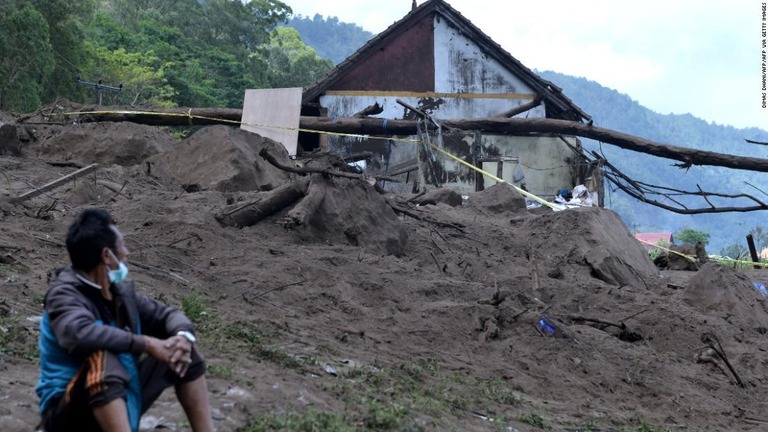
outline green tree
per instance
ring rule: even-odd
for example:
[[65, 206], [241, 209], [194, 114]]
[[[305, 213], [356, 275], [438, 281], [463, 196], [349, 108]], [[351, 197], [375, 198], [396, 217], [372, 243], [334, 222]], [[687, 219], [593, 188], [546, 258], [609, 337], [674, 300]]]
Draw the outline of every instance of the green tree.
[[290, 7], [278, 0], [253, 0], [249, 1], [233, 0], [208, 0], [202, 3], [202, 19], [198, 22], [203, 25], [194, 36], [207, 45], [231, 53], [247, 51], [251, 51], [268, 41], [271, 30], [280, 23], [285, 22], [292, 12]]
[[315, 81], [324, 74], [333, 68], [332, 62], [318, 56], [314, 50], [303, 43], [298, 33], [295, 29], [287, 27], [278, 27], [271, 32], [269, 43], [262, 46], [257, 53], [251, 55], [252, 59], [260, 62], [267, 66], [267, 86], [274, 88], [306, 86]]
[[[241, 1], [237, 0], [105, 0], [91, 32], [92, 43], [113, 51], [123, 48], [127, 52], [152, 52], [154, 60], [143, 64], [162, 72], [166, 83], [174, 90], [173, 103], [183, 106], [215, 106], [241, 107], [245, 88], [265, 88], [276, 80], [269, 78], [280, 68], [271, 68], [265, 58], [253, 58], [252, 54], [269, 45], [270, 32], [291, 13], [290, 8], [280, 1], [270, 0]], [[93, 69], [100, 76], [105, 74]]]
[[120, 97], [124, 103], [164, 107], [174, 106], [172, 99], [174, 92], [173, 88], [168, 85], [164, 77], [163, 69], [154, 67], [159, 61], [152, 52], [138, 53], [130, 53], [122, 48], [112, 51], [105, 48], [89, 44], [88, 48], [92, 53], [94, 64], [90, 66], [91, 75], [108, 82], [123, 84], [123, 91]]
[[702, 231], [698, 231], [691, 228], [685, 228], [680, 230], [677, 234], [674, 234], [674, 238], [682, 243], [695, 244], [700, 241], [703, 245], [707, 245], [709, 242], [710, 234]]
[[48, 39], [53, 53], [54, 67], [46, 81], [42, 81], [42, 102], [47, 103], [59, 97], [71, 99], [76, 99], [90, 90], [82, 87], [77, 82], [76, 78], [80, 73], [80, 67], [87, 62], [87, 53], [85, 49], [85, 29], [92, 20], [96, 8], [97, 0], [24, 0], [30, 4], [42, 14], [48, 25], [49, 35]]
[[0, 67], [0, 110], [31, 111], [41, 103], [44, 85], [48, 82], [55, 65], [49, 34], [48, 24], [42, 14], [29, 3], [21, 1], [11, 1], [0, 7]]

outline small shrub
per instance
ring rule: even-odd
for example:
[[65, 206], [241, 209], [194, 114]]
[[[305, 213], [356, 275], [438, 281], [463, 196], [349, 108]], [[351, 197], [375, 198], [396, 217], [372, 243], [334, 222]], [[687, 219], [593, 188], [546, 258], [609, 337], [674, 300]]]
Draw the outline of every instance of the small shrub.
[[185, 315], [198, 327], [202, 330], [207, 326], [204, 325], [208, 314], [207, 310], [208, 302], [201, 294], [194, 292], [181, 298], [181, 308]]
[[408, 418], [409, 410], [405, 407], [397, 403], [383, 404], [375, 400], [370, 400], [368, 408], [368, 412], [364, 415], [363, 420], [366, 430], [402, 430], [401, 423]]
[[544, 418], [534, 413], [530, 413], [528, 414], [520, 414], [516, 417], [517, 421], [528, 424], [532, 426], [537, 427], [543, 429], [547, 428], [546, 422], [545, 422]]
[[514, 392], [507, 387], [506, 382], [500, 379], [495, 379], [488, 382], [484, 390], [487, 397], [500, 404], [507, 405], [519, 405], [520, 401], [518, 397], [514, 393]]

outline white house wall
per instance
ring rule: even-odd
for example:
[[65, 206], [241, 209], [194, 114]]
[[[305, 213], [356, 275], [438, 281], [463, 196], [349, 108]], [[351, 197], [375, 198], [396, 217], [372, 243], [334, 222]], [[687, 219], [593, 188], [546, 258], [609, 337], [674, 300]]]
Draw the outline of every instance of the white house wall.
[[513, 95], [527, 95], [532, 98], [535, 92], [511, 72], [490, 56], [472, 40], [463, 35], [438, 14], [434, 21], [434, 32], [435, 92], [442, 93], [496, 94]]
[[[439, 120], [493, 117], [535, 99], [534, 91], [515, 75], [486, 53], [474, 42], [462, 34], [437, 14], [434, 21], [434, 51], [435, 75], [434, 92], [424, 93], [365, 90], [361, 91], [336, 91], [329, 89], [319, 99], [320, 105], [326, 109], [328, 117], [350, 117], [377, 102], [384, 111], [375, 117], [393, 119], [416, 118], [406, 108], [396, 102], [398, 98]], [[516, 137], [487, 135], [482, 137], [483, 157], [511, 156], [519, 158], [521, 164], [533, 168], [526, 170], [526, 186], [533, 192], [551, 196], [557, 189], [573, 187], [573, 171], [566, 160], [571, 151], [557, 139], [542, 137]], [[387, 140], [369, 140], [328, 136], [328, 150], [345, 154], [372, 151], [375, 157], [369, 167], [373, 172], [382, 172], [390, 167], [406, 163], [416, 157], [416, 144]], [[475, 186], [465, 167], [454, 161], [441, 158], [449, 178], [447, 186], [465, 192], [473, 191]], [[546, 107], [542, 104], [516, 117], [546, 118]], [[395, 188], [407, 191], [408, 185], [400, 184]], [[382, 73], [397, 73], [397, 71], [382, 71]]]

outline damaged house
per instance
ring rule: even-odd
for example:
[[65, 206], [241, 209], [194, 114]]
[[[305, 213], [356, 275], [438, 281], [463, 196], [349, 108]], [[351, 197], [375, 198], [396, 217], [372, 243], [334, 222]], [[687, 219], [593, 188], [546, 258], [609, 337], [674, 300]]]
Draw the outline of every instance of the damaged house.
[[[558, 87], [535, 74], [443, 0], [428, 0], [370, 41], [319, 81], [303, 91], [302, 116], [352, 117], [373, 106], [378, 107], [376, 117], [389, 119], [424, 120], [417, 137], [354, 137], [302, 134], [299, 139], [305, 151], [319, 148], [345, 156], [368, 154], [365, 164], [366, 172], [396, 178], [400, 183], [387, 183], [388, 190], [409, 191], [423, 187], [447, 187], [463, 193], [482, 190], [496, 183], [493, 179], [479, 173], [419, 142], [417, 138], [431, 142], [465, 161], [539, 196], [552, 197], [561, 189], [572, 189], [576, 184], [589, 183], [588, 173], [577, 153], [580, 143], [576, 137], [551, 134], [497, 135], [445, 130], [440, 127], [440, 119], [469, 119], [508, 116], [589, 121], [590, 117], [565, 96]], [[593, 191], [602, 185], [590, 186]]]

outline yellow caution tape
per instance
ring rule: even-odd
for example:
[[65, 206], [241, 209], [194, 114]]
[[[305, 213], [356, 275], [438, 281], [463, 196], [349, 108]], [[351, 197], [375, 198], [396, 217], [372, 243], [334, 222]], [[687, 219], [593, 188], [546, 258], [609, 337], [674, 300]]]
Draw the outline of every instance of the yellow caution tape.
[[680, 252], [672, 250], [656, 244], [653, 244], [649, 242], [636, 238], [639, 242], [646, 244], [653, 247], [657, 249], [663, 250], [669, 253], [671, 253], [682, 257], [685, 258], [690, 261], [695, 263], [696, 261], [696, 257], [688, 255], [686, 255]]
[[[719, 262], [733, 264], [742, 264], [750, 266], [755, 266], [768, 267], [768, 262], [756, 262], [744, 260], [739, 260], [708, 255], [708, 259]], [[693, 262], [696, 262], [696, 257], [690, 255], [686, 255], [677, 251], [672, 250], [668, 248], [639, 239], [635, 238], [640, 242], [661, 250], [674, 254], [681, 256]]]
[[[215, 118], [191, 114], [192, 108], [186, 113], [162, 113], [147, 111], [104, 111], [72, 112], [60, 113], [57, 115], [103, 115], [114, 114], [170, 116], [181, 117], [188, 117], [191, 126], [193, 119], [201, 119], [233, 124], [271, 129], [286, 130], [293, 130], [304, 132], [348, 137], [389, 140], [400, 142], [420, 143], [418, 139], [400, 138], [395, 138], [387, 136], [374, 136], [359, 134], [332, 132], [307, 129], [265, 125], [249, 123], [233, 120]], [[533, 194], [490, 173], [479, 168], [448, 152], [432, 143], [428, 143], [431, 147], [439, 152], [477, 172], [490, 178], [497, 182], [507, 184], [511, 186], [521, 194], [536, 202], [551, 208], [555, 211], [565, 210], [567, 207], [552, 203]]]
[[456, 156], [433, 144], [429, 143], [430, 146], [441, 153], [458, 162], [484, 175], [489, 177], [495, 181], [501, 183], [505, 183], [511, 186], [520, 193], [525, 196], [541, 204], [549, 207], [556, 211], [564, 210], [566, 207], [549, 202], [539, 197], [524, 190], [513, 184], [511, 184], [500, 178], [471, 164]]

